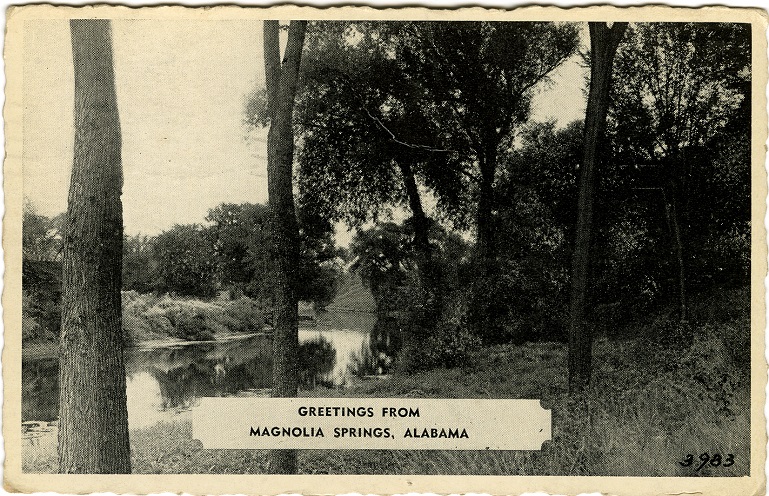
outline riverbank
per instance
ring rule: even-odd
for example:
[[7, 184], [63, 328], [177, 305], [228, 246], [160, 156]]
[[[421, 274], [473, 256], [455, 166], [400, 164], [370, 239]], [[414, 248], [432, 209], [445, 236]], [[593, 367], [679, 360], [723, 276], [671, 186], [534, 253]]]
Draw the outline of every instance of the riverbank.
[[[217, 343], [234, 341], [259, 336], [266, 336], [271, 335], [271, 328], [265, 327], [263, 331], [259, 332], [243, 333], [224, 333], [214, 336], [214, 339], [193, 341], [179, 338], [170, 337], [151, 339], [139, 342], [131, 346], [125, 348], [126, 353], [134, 349], [139, 350], [144, 350], [160, 348], [166, 348], [197, 345], [208, 343]], [[40, 342], [24, 343], [22, 347], [22, 359], [33, 359], [56, 358], [58, 355], [58, 342]]]
[[[734, 376], [733, 387], [727, 392], [714, 391], [696, 378], [700, 367], [707, 366], [719, 372], [720, 365], [712, 360], [712, 351], [718, 348], [709, 335], [697, 336], [691, 349], [680, 355], [680, 367], [664, 367], [665, 356], [654, 350], [641, 351], [650, 344], [634, 340], [598, 341], [595, 348], [593, 387], [581, 402], [566, 398], [566, 346], [559, 343], [533, 343], [520, 346], [507, 345], [486, 348], [475, 353], [463, 368], [439, 369], [407, 376], [395, 374], [386, 379], [366, 381], [344, 389], [319, 388], [301, 392], [301, 396], [334, 397], [533, 398], [540, 398], [544, 408], [553, 410], [553, 438], [539, 451], [494, 452], [438, 451], [343, 451], [308, 450], [298, 452], [301, 474], [409, 474], [564, 475], [739, 476], [749, 474], [749, 387], [744, 376]], [[202, 450], [200, 442], [191, 438], [191, 422], [186, 418], [131, 431], [134, 473], [262, 473], [267, 469], [264, 451]], [[50, 472], [55, 470], [55, 444], [40, 443], [24, 448], [24, 471]], [[731, 453], [738, 462], [730, 467], [707, 467], [696, 473], [678, 464], [689, 453]], [[708, 356], [707, 363], [699, 363], [698, 356]]]
[[126, 350], [135, 349], [145, 350], [150, 349], [161, 348], [196, 345], [208, 343], [212, 343], [227, 342], [259, 336], [267, 336], [272, 334], [271, 329], [266, 327], [263, 331], [259, 332], [245, 333], [239, 334], [233, 333], [221, 334], [214, 336], [214, 339], [193, 341], [176, 338], [167, 338], [147, 340], [130, 347]]

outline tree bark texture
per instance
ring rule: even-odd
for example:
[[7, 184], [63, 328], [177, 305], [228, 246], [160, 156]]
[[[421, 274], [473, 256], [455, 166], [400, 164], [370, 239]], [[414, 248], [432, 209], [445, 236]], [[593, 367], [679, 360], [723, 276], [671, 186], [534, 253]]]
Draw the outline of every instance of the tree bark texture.
[[114, 83], [110, 21], [98, 19], [75, 19], [70, 21], [75, 83], [74, 124], [75, 129], [74, 156], [63, 245], [63, 297], [59, 356], [60, 364], [59, 422], [58, 445], [59, 473], [131, 473], [126, 398], [126, 385], [121, 318], [121, 280], [123, 229], [121, 195], [122, 188], [121, 135]]
[[[277, 267], [275, 288], [272, 397], [293, 397], [297, 395], [299, 377], [298, 350], [298, 302], [296, 290], [299, 259], [299, 233], [293, 194], [293, 164], [294, 142], [292, 115], [307, 21], [291, 21], [283, 63], [279, 62], [279, 21], [264, 21], [264, 52], [270, 126], [268, 137], [268, 189], [273, 247], [273, 259]], [[297, 472], [296, 450], [273, 450], [270, 455], [270, 473], [291, 474]]]
[[598, 150], [605, 133], [611, 83], [613, 61], [618, 45], [624, 34], [628, 23], [614, 23], [611, 28], [605, 23], [590, 22], [589, 26], [591, 43], [591, 77], [586, 112], [582, 168], [579, 183], [578, 212], [575, 247], [573, 252], [568, 365], [569, 393], [578, 393], [588, 386], [592, 370], [592, 328], [586, 321], [587, 291], [590, 268], [590, 251], [592, 234], [594, 193], [597, 177], [596, 172], [599, 160]]

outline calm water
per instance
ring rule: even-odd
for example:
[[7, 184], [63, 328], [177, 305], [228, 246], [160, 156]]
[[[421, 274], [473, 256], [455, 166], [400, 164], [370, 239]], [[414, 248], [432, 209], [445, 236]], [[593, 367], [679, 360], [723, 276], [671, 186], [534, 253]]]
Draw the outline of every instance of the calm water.
[[[148, 426], [184, 414], [194, 407], [200, 397], [267, 394], [271, 381], [271, 338], [264, 336], [255, 336], [247, 338], [215, 343], [202, 343], [151, 349], [129, 349], [126, 356], [129, 425], [133, 428]], [[355, 380], [356, 376], [386, 373], [399, 344], [398, 332], [391, 322], [376, 321], [373, 315], [349, 314], [327, 315], [319, 326], [299, 328], [302, 389], [308, 389], [318, 385], [341, 386]], [[46, 358], [23, 360], [22, 420], [51, 421], [57, 419], [58, 381], [58, 359]]]

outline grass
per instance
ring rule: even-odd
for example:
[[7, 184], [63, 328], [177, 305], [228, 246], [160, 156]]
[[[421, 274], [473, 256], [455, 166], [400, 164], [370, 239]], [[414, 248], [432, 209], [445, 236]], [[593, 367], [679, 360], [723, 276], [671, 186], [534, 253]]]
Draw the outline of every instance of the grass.
[[[567, 348], [562, 343], [535, 343], [484, 348], [474, 353], [462, 368], [438, 369], [408, 375], [394, 374], [386, 379], [366, 381], [344, 389], [316, 389], [300, 393], [305, 396], [331, 397], [536, 398], [540, 399], [543, 407], [552, 410], [553, 436], [539, 451], [453, 451], [306, 450], [298, 452], [300, 473], [317, 474], [598, 475], [651, 476], [742, 476], [750, 474], [749, 293], [744, 289], [715, 294], [693, 305], [693, 312], [703, 313], [702, 325], [681, 326], [664, 317], [647, 319], [620, 339], [600, 339], [594, 346], [594, 372], [589, 392], [575, 401], [567, 396]], [[226, 450], [203, 450], [199, 441], [191, 439], [191, 422], [181, 421], [130, 431], [134, 473], [265, 473], [266, 451]], [[55, 440], [23, 448], [23, 467], [26, 472], [55, 472]], [[699, 454], [733, 454], [735, 462], [731, 467], [707, 466], [695, 472]], [[680, 466], [688, 453], [694, 456], [696, 467]]]
[[[434, 370], [409, 376], [395, 375], [388, 379], [366, 382], [350, 389], [324, 389], [311, 391], [312, 396], [480, 398], [540, 398], [544, 407], [553, 410], [553, 439], [545, 443], [541, 451], [506, 451], [498, 452], [458, 451], [308, 450], [299, 452], [300, 472], [314, 474], [414, 474], [551, 475], [741, 476], [749, 474], [749, 395], [744, 386], [731, 393], [731, 408], [725, 411], [717, 394], [712, 395], [693, 379], [687, 381], [685, 372], [672, 371], [653, 378], [641, 372], [652, 363], [637, 363], [638, 344], [630, 341], [596, 343], [593, 388], [583, 401], [570, 401], [566, 395], [566, 346], [553, 343], [500, 346], [479, 351], [468, 367]], [[191, 422], [162, 423], [131, 432], [134, 473], [263, 473], [266, 469], [266, 451], [203, 450], [199, 441], [191, 439]], [[678, 465], [689, 452], [697, 456], [701, 453], [733, 453], [737, 462], [731, 467], [706, 467], [699, 472]], [[24, 471], [48, 472], [55, 471], [55, 452], [28, 448], [24, 450]]]

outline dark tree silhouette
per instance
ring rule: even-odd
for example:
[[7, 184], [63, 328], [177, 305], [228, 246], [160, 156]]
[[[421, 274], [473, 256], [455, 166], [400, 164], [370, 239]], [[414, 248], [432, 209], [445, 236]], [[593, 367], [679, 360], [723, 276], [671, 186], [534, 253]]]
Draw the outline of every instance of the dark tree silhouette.
[[[748, 209], [733, 209], [728, 213], [719, 211], [724, 202], [745, 201], [748, 191], [733, 191], [723, 179], [723, 168], [736, 173], [736, 169], [714, 166], [733, 152], [750, 149], [743, 142], [749, 134], [750, 110], [750, 29], [748, 25], [729, 23], [638, 23], [630, 27], [625, 41], [617, 51], [612, 88], [613, 95], [609, 130], [619, 162], [646, 170], [644, 189], [647, 200], [657, 205], [669, 233], [672, 261], [676, 271], [678, 316], [681, 323], [688, 322], [690, 286], [703, 276], [693, 269], [704, 254], [696, 252], [713, 243], [701, 237], [741, 220], [738, 230], [746, 233], [749, 216]], [[710, 203], [713, 209], [706, 218], [702, 216], [702, 202]], [[743, 158], [737, 164], [750, 162]]]
[[70, 21], [75, 83], [74, 122], [75, 132], [73, 165], [64, 237], [62, 326], [60, 335], [59, 454], [59, 473], [131, 473], [126, 398], [126, 383], [121, 324], [121, 276], [123, 231], [121, 195], [122, 181], [120, 125], [115, 92], [111, 42], [111, 28], [109, 20], [75, 19]]
[[[329, 23], [321, 35], [314, 32], [300, 106], [300, 126], [303, 133], [300, 182], [303, 200], [318, 205], [333, 215], [359, 223], [375, 218], [384, 205], [399, 204], [410, 209], [414, 252], [421, 290], [412, 307], [419, 310], [411, 320], [409, 338], [419, 343], [436, 327], [443, 305], [442, 277], [433, 240], [428, 236], [434, 221], [426, 214], [420, 192], [420, 183], [428, 187], [443, 211], [464, 225], [475, 216], [477, 230], [478, 280], [485, 283], [497, 254], [494, 238], [497, 230], [495, 204], [499, 155], [504, 141], [528, 118], [531, 97], [550, 73], [577, 49], [577, 26], [550, 23], [420, 22], [373, 22]], [[479, 314], [490, 315], [488, 286], [480, 283], [474, 305]], [[485, 334], [495, 335], [499, 328], [471, 319]]]
[[591, 46], [591, 72], [585, 124], [584, 152], [579, 183], [578, 214], [575, 246], [573, 257], [568, 370], [569, 368], [569, 390], [573, 393], [584, 389], [589, 382], [592, 368], [592, 329], [585, 322], [587, 299], [587, 286], [590, 263], [590, 249], [593, 219], [593, 207], [599, 145], [605, 133], [614, 56], [628, 23], [615, 23], [610, 27], [605, 23], [589, 22]]

